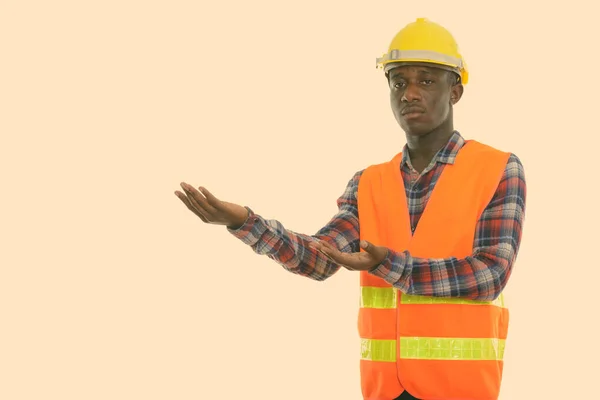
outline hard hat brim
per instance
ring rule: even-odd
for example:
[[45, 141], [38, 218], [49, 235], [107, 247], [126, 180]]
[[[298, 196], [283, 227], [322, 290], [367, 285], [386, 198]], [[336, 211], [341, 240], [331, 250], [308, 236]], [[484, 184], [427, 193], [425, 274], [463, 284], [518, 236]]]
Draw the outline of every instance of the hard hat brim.
[[468, 74], [464, 60], [460, 56], [448, 55], [437, 51], [425, 50], [398, 50], [394, 49], [376, 59], [376, 64], [378, 68], [383, 68], [387, 76], [390, 69], [400, 65], [407, 65], [426, 64], [430, 67], [446, 69], [459, 75], [463, 83], [466, 83], [468, 79]]
[[431, 68], [435, 68], [444, 70], [458, 74], [460, 76], [462, 71], [458, 68], [438, 63], [434, 62], [420, 61], [401, 61], [397, 62], [392, 62], [388, 63], [384, 66], [384, 70], [387, 75], [392, 69], [399, 67], [406, 66], [421, 66]]

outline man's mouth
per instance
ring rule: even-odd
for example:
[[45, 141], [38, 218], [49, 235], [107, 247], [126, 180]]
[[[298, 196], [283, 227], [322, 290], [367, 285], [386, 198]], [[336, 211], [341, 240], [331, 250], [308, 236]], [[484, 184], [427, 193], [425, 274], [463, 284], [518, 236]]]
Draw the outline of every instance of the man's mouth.
[[404, 116], [420, 114], [424, 114], [424, 110], [420, 108], [413, 107], [409, 107], [404, 109], [403, 109], [401, 113]]

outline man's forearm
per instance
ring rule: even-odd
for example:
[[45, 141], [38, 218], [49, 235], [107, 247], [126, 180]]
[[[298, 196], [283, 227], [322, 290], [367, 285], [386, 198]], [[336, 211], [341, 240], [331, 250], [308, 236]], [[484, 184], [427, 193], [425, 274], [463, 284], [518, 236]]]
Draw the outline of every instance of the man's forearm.
[[[503, 245], [462, 259], [452, 258], [429, 259], [412, 257], [408, 251], [401, 252], [389, 251], [388, 257], [375, 269], [371, 273], [383, 279], [406, 294], [439, 297], [458, 297], [472, 300], [485, 301], [495, 300], [503, 290], [511, 274], [515, 251], [508, 246]], [[505, 257], [497, 257], [501, 252]]]
[[285, 228], [281, 222], [272, 219], [268, 220], [256, 214], [248, 207], [249, 216], [245, 223], [237, 229], [229, 229], [228, 231], [243, 242], [251, 247], [256, 254], [265, 255], [278, 263], [290, 272], [316, 280], [323, 281], [337, 272], [341, 268], [308, 244], [319, 239], [328, 242], [342, 251], [354, 252], [359, 250], [359, 229], [356, 193], [362, 171], [358, 171], [349, 181], [343, 193], [337, 200], [338, 212], [329, 222], [314, 235], [307, 235], [294, 232]]
[[[236, 230], [229, 229], [229, 232], [246, 244], [250, 246], [256, 254], [265, 255], [279, 264], [290, 272], [319, 281], [323, 281], [337, 272], [341, 268], [308, 244], [313, 241], [322, 239], [342, 248], [351, 248], [356, 243], [349, 243], [345, 236], [339, 233], [339, 230], [326, 227], [322, 229], [315, 235], [308, 235], [294, 232], [285, 228], [282, 223], [276, 220], [267, 220], [249, 210], [249, 217], [245, 224]], [[338, 225], [340, 224], [339, 220], [335, 219]]]

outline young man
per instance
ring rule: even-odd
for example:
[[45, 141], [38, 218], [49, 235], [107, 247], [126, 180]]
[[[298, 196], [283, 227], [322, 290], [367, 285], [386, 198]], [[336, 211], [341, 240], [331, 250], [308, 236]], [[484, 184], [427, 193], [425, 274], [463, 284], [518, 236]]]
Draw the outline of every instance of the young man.
[[315, 236], [288, 231], [278, 220], [265, 220], [249, 208], [219, 200], [203, 187], [196, 189], [185, 182], [176, 194], [191, 211], [206, 223], [226, 226], [229, 232], [259, 253], [271, 258], [290, 272], [320, 281], [329, 278], [341, 268], [360, 272], [359, 332], [362, 342], [360, 365], [362, 393], [365, 400], [419, 399], [426, 400], [492, 400], [498, 398], [502, 379], [504, 343], [507, 336], [509, 315], [502, 294], [512, 271], [520, 243], [525, 210], [526, 186], [523, 167], [517, 156], [462, 137], [453, 127], [453, 107], [461, 98], [469, 75], [452, 34], [437, 24], [421, 18], [405, 27], [394, 37], [388, 51], [377, 63], [383, 67], [390, 91], [391, 108], [407, 139], [407, 144], [393, 159], [357, 172], [338, 201], [339, 211]]

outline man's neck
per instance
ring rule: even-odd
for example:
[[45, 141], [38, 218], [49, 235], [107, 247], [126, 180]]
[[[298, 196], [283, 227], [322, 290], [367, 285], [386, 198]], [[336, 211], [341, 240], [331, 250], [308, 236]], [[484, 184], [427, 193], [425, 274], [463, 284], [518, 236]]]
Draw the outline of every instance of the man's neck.
[[427, 167], [437, 152], [446, 145], [454, 133], [454, 129], [446, 127], [442, 130], [435, 130], [423, 136], [417, 136], [407, 135], [407, 145], [411, 163], [416, 170], [420, 172]]

